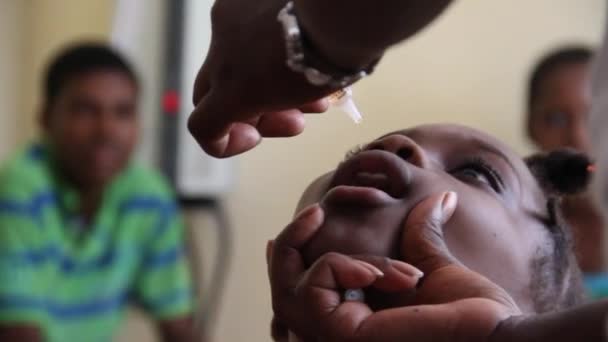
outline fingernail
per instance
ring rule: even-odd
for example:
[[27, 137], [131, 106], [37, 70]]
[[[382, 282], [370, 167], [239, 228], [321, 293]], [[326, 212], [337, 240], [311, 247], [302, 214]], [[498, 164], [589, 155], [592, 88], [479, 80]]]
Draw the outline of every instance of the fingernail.
[[297, 214], [294, 220], [298, 220], [302, 219], [307, 216], [312, 215], [319, 207], [320, 206], [316, 203], [311, 205], [310, 205], [301, 211]]
[[391, 265], [396, 268], [396, 269], [402, 273], [415, 278], [422, 278], [425, 274], [420, 270], [413, 266], [397, 260], [391, 260]]
[[384, 273], [379, 269], [371, 264], [368, 263], [360, 260], [355, 260], [360, 264], [368, 269], [378, 277], [384, 277]]
[[442, 223], [446, 223], [450, 219], [454, 212], [457, 206], [458, 198], [457, 193], [453, 192], [446, 192], [443, 197], [441, 204]]

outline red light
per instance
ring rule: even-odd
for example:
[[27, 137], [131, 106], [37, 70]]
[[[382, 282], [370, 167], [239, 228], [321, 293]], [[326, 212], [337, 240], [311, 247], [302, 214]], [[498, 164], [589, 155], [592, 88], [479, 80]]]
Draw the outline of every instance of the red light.
[[173, 90], [169, 90], [164, 93], [163, 97], [162, 102], [163, 109], [166, 115], [173, 116], [178, 115], [180, 107], [180, 103], [179, 94]]

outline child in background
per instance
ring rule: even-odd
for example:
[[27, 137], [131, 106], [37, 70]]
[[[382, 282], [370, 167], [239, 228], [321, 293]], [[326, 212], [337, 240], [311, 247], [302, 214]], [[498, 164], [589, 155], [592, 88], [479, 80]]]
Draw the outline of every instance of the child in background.
[[[531, 74], [528, 87], [527, 112], [527, 132], [532, 141], [544, 152], [566, 147], [572, 148], [584, 153], [590, 153], [590, 140], [588, 128], [588, 119], [591, 99], [590, 90], [590, 71], [593, 54], [592, 50], [583, 46], [572, 46], [558, 49], [543, 57], [537, 64]], [[608, 295], [608, 279], [605, 275], [605, 266], [603, 253], [604, 225], [602, 217], [587, 192], [574, 196], [567, 196], [562, 202], [562, 210], [564, 217], [572, 227], [574, 239], [575, 251], [580, 266], [585, 275], [585, 286], [592, 297], [598, 298]]]

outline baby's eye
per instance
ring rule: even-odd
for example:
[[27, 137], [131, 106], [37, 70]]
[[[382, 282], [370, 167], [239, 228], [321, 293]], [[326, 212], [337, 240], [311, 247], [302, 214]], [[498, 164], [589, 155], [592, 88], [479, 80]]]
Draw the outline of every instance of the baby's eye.
[[491, 183], [487, 175], [474, 168], [470, 167], [466, 167], [458, 171], [456, 174], [462, 178], [466, 178], [481, 182], [486, 183], [491, 186]]
[[474, 160], [450, 172], [455, 177], [464, 182], [471, 182], [491, 187], [495, 191], [499, 194], [502, 190], [502, 180], [498, 173], [489, 165], [483, 161], [479, 160]]

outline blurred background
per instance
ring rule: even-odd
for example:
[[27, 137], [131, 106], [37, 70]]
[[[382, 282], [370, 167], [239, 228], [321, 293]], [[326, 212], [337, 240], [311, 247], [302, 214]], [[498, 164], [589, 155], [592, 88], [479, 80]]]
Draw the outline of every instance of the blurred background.
[[[606, 3], [602, 0], [494, 0], [458, 0], [430, 27], [413, 39], [389, 52], [373, 76], [354, 87], [355, 99], [364, 116], [363, 123], [357, 126], [340, 112], [332, 111], [321, 116], [310, 116], [303, 136], [287, 140], [266, 140], [258, 149], [229, 162], [219, 162], [202, 156], [189, 139], [183, 126], [185, 115], [191, 108], [189, 85], [194, 79], [193, 71], [202, 63], [209, 38], [209, 9], [213, 0], [183, 1], [186, 10], [169, 17], [171, 0], [142, 0], [136, 12], [130, 13], [133, 32], [116, 31], [116, 2], [109, 0], [0, 0], [0, 159], [6, 159], [12, 150], [36, 135], [41, 71], [47, 59], [65, 44], [78, 40], [95, 38], [108, 39], [125, 34], [122, 46], [140, 74], [144, 88], [144, 101], [142, 105], [143, 134], [137, 159], [166, 170], [168, 162], [179, 193], [190, 198], [219, 199], [232, 226], [233, 242], [227, 277], [217, 316], [213, 318], [212, 335], [215, 341], [268, 341], [271, 307], [264, 255], [267, 240], [273, 238], [290, 220], [300, 194], [312, 179], [334, 167], [348, 149], [390, 131], [422, 123], [457, 122], [484, 130], [506, 141], [523, 154], [532, 151], [524, 130], [525, 96], [528, 75], [535, 61], [548, 50], [569, 43], [599, 44], [602, 33]], [[219, 235], [216, 223], [205, 206], [192, 205], [185, 209], [188, 226], [192, 233], [200, 285], [203, 293], [211, 287], [210, 271], [216, 262]], [[145, 317], [133, 311], [125, 323], [118, 341], [154, 341], [155, 337]], [[170, 30], [176, 23], [183, 22], [182, 47], [173, 45]], [[179, 107], [167, 92], [176, 84]], [[168, 78], [175, 66], [183, 76], [177, 81]], [[181, 60], [170, 57], [171, 46], [182, 51]], [[177, 157], [168, 161], [163, 154], [172, 149]], [[167, 125], [177, 129], [173, 134], [165, 132]], [[174, 138], [160, 144], [166, 135]], [[207, 175], [201, 170], [213, 170]]]

